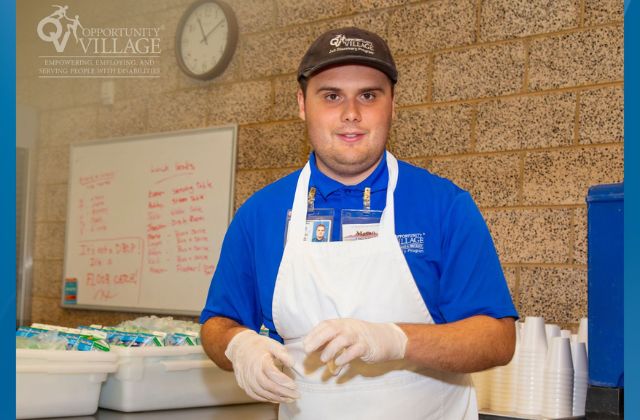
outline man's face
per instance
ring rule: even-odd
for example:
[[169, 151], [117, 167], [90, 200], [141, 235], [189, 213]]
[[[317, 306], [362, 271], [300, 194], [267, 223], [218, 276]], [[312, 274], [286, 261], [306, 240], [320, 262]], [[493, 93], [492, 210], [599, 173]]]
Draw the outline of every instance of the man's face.
[[319, 169], [328, 176], [347, 185], [353, 185], [362, 181], [371, 173], [382, 158], [389, 132], [394, 110], [392, 83], [383, 72], [367, 66], [357, 65], [345, 65], [327, 69], [309, 78], [305, 99], [302, 91], [297, 92], [301, 118], [306, 121], [310, 142], [315, 152]]
[[319, 240], [323, 240], [325, 233], [325, 229], [324, 225], [318, 225], [316, 228], [316, 239]]

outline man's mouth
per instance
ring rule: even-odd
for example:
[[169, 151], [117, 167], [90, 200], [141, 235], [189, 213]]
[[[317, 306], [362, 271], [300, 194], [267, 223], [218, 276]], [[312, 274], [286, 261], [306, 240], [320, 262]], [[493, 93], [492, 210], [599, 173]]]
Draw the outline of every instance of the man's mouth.
[[349, 143], [356, 142], [360, 140], [364, 137], [366, 133], [362, 132], [340, 132], [336, 134], [340, 139], [344, 141]]

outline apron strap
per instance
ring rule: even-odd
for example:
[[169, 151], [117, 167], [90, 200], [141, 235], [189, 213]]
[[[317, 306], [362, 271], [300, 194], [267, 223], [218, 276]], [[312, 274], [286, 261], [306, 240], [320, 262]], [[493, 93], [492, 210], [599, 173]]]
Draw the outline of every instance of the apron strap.
[[308, 161], [300, 173], [298, 180], [292, 208], [291, 218], [289, 224], [287, 232], [287, 244], [291, 241], [302, 242], [304, 239], [307, 210], [308, 188], [310, 177], [310, 164]]
[[386, 157], [388, 172], [388, 183], [385, 208], [381, 217], [379, 229], [379, 236], [382, 237], [395, 239], [395, 217], [394, 194], [397, 183], [398, 175], [398, 164], [396, 159], [388, 150], [386, 153]]

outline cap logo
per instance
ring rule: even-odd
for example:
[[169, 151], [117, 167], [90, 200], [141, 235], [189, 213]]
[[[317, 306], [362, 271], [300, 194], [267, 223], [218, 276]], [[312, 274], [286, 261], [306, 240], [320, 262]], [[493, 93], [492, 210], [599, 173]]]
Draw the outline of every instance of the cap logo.
[[374, 44], [370, 41], [365, 40], [358, 38], [348, 38], [342, 34], [338, 34], [330, 40], [329, 44], [335, 48], [330, 50], [329, 53], [332, 53], [345, 50], [358, 51], [371, 55], [375, 54]]

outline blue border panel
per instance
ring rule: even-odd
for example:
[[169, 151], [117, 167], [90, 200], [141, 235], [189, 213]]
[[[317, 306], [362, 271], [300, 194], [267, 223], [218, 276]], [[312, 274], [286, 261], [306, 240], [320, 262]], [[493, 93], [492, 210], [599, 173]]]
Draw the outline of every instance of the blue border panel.
[[638, 77], [639, 67], [636, 46], [640, 40], [639, 30], [636, 26], [640, 21], [640, 1], [624, 0], [625, 12], [625, 54], [624, 58], [625, 68], [625, 178], [625, 248], [624, 252], [625, 266], [625, 411], [625, 418], [640, 419], [640, 383], [640, 360], [638, 356], [640, 347], [640, 306], [637, 301], [640, 296], [640, 172], [638, 168], [640, 164], [640, 145], [638, 139], [640, 133], [638, 96], [640, 92], [640, 81]]
[[15, 33], [15, 1], [2, 2], [0, 17], [0, 37], [3, 41], [0, 68], [0, 125], [2, 132], [0, 136], [0, 196], [3, 202], [0, 208], [0, 219], [2, 223], [2, 240], [0, 251], [2, 271], [2, 284], [0, 298], [0, 316], [2, 328], [2, 334], [5, 338], [4, 344], [0, 346], [1, 383], [3, 388], [0, 392], [0, 418], [6, 419], [15, 418], [15, 350], [12, 345], [15, 328], [16, 309], [15, 256], [15, 153], [14, 149], [15, 141]]

